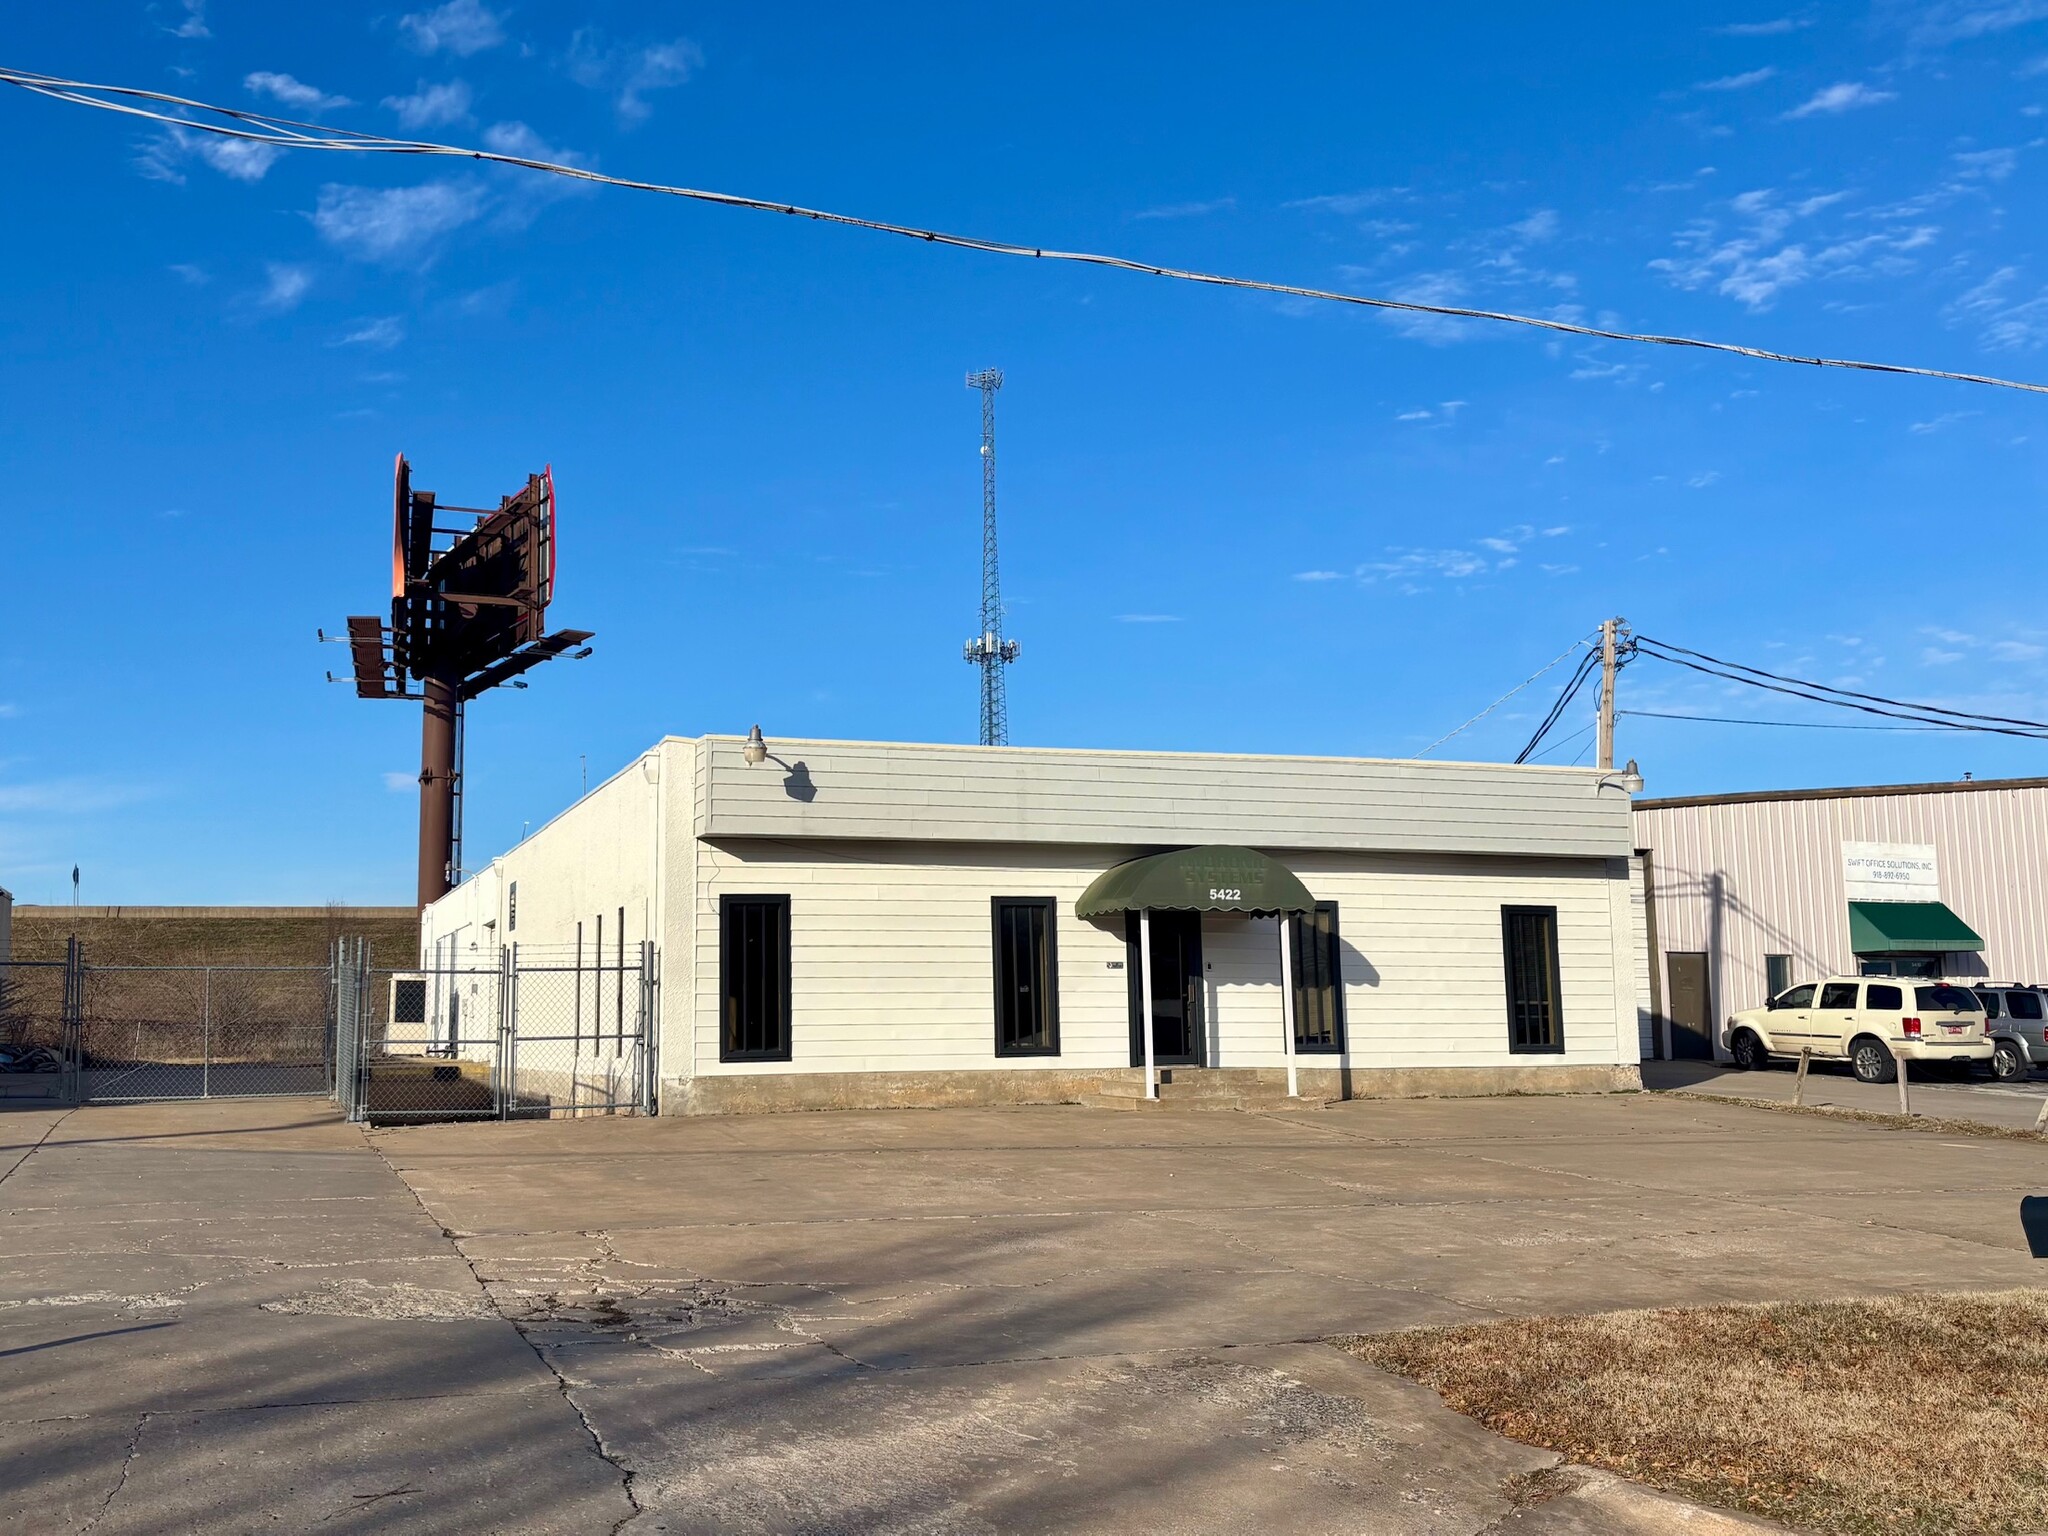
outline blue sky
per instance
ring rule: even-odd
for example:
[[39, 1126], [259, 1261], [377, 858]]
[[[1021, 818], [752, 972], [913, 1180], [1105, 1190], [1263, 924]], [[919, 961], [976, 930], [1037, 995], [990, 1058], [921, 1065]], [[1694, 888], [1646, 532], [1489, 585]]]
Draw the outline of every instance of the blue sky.
[[[963, 373], [999, 365], [1004, 584], [1023, 657], [1009, 673], [1012, 740], [1026, 744], [1411, 755], [1615, 614], [1664, 641], [1886, 694], [2039, 717], [2048, 707], [2048, 622], [2041, 619], [2048, 403], [2019, 394], [1568, 340], [1013, 261], [471, 165], [236, 151], [6, 91], [11, 239], [0, 247], [0, 450], [8, 469], [0, 641], [0, 881], [26, 900], [65, 900], [76, 860], [89, 902], [406, 901], [411, 890], [418, 713], [322, 683], [346, 657], [313, 633], [382, 602], [392, 454], [447, 501], [484, 503], [553, 462], [564, 540], [555, 622], [598, 631], [597, 652], [472, 709], [468, 761], [471, 858], [511, 842], [664, 732], [972, 740], [979, 544], [978, 413]], [[2048, 0], [1863, 7], [1135, 6], [675, 7], [463, 1], [411, 10], [163, 0], [23, 9], [6, 27], [5, 63], [980, 234], [1297, 282], [1976, 371], [2048, 378]], [[1619, 741], [1659, 793], [2044, 772], [2043, 744], [1972, 735], [1746, 728], [1625, 717]], [[1847, 722], [1642, 660], [1623, 674], [1623, 708]], [[1561, 668], [1435, 754], [1511, 758], [1547, 705]], [[1552, 762], [1590, 753], [1589, 709], [1574, 708]]]

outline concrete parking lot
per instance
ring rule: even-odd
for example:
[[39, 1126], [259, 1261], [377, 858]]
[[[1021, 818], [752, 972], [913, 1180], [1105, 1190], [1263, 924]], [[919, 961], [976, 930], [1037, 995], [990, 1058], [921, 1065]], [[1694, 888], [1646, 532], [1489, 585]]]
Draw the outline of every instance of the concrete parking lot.
[[1557, 1458], [1486, 1434], [1418, 1389], [1313, 1341], [1325, 1335], [1539, 1312], [2039, 1282], [2018, 1219], [2021, 1198], [2048, 1190], [2041, 1144], [1893, 1131], [1667, 1095], [1352, 1103], [1285, 1114], [1119, 1114], [1063, 1108], [456, 1125], [361, 1133], [310, 1100], [0, 1113], [0, 1481], [0, 1527], [30, 1531], [1141, 1531], [1608, 1532], [1718, 1529], [1605, 1479], [1533, 1506], [1517, 1490]]
[[[1915, 1076], [1909, 1070], [1909, 1103], [1914, 1116], [1973, 1122], [2010, 1129], [2032, 1129], [2048, 1099], [2048, 1075], [2012, 1083], [1998, 1083], [1984, 1076], [1946, 1070]], [[1775, 1061], [1766, 1071], [1742, 1072], [1712, 1062], [1644, 1062], [1642, 1069], [1645, 1085], [1651, 1089], [1788, 1104], [1793, 1100], [1796, 1083], [1795, 1064]], [[1898, 1086], [1857, 1082], [1846, 1063], [1818, 1062], [1811, 1064], [1802, 1102], [1809, 1107], [1845, 1109], [1893, 1116], [1899, 1112]]]

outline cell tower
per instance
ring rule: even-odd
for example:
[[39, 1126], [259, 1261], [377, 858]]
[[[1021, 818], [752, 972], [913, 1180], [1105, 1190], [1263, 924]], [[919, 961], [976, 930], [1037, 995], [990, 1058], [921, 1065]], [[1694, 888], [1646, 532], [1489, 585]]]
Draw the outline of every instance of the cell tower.
[[980, 741], [982, 745], [1007, 745], [1007, 724], [1004, 667], [1016, 659], [1021, 649], [1017, 640], [1002, 638], [1004, 612], [1000, 591], [996, 512], [995, 394], [1003, 384], [1003, 373], [997, 368], [967, 374], [966, 386], [982, 392], [983, 562], [980, 632], [963, 647], [964, 660], [981, 668]]

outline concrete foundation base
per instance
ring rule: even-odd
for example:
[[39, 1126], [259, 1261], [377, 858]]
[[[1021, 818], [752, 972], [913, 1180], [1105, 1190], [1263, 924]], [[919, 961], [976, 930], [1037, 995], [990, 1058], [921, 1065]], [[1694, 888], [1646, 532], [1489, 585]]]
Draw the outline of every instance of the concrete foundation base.
[[[1144, 1081], [1141, 1069], [1031, 1069], [1012, 1070], [722, 1075], [664, 1079], [660, 1086], [660, 1114], [734, 1114], [805, 1110], [974, 1107], [1031, 1104], [1079, 1104], [1101, 1095], [1126, 1093]], [[1404, 1068], [1303, 1066], [1298, 1069], [1301, 1100], [1310, 1104], [1356, 1098], [1403, 1098], [1639, 1091], [1642, 1086], [1638, 1066], [1630, 1063]], [[1175, 1087], [1201, 1079], [1204, 1068], [1172, 1067]], [[1284, 1084], [1284, 1069], [1256, 1069], [1257, 1078]]]

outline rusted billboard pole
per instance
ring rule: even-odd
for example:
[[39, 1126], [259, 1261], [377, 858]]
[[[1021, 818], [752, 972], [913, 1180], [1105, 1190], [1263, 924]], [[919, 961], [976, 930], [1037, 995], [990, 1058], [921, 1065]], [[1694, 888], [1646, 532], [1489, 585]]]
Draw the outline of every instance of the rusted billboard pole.
[[462, 706], [456, 684], [443, 679], [430, 677], [423, 682], [424, 698], [420, 782], [421, 794], [418, 847], [417, 900], [421, 909], [445, 894], [453, 885], [457, 743]]

